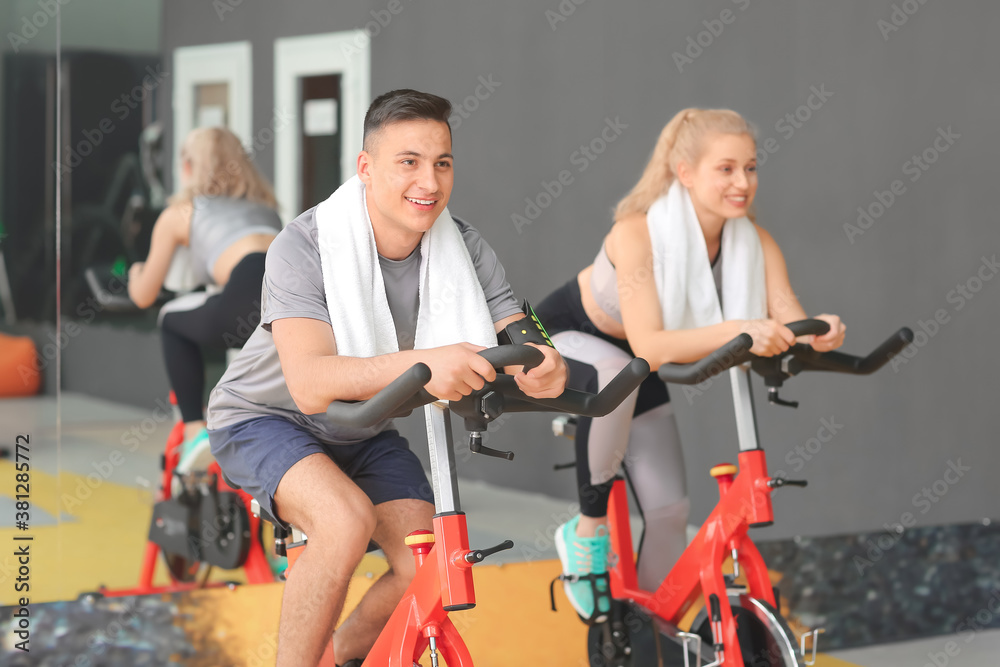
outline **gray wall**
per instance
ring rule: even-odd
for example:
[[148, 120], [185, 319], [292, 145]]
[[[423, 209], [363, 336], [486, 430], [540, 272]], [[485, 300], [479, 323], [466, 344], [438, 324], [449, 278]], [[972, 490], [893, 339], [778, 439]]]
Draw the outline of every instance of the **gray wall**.
[[[1000, 518], [993, 471], [1000, 469], [1000, 451], [991, 412], [997, 405], [995, 355], [1000, 279], [985, 282], [971, 300], [951, 291], [971, 280], [1000, 249], [996, 215], [997, 32], [1000, 7], [983, 1], [767, 3], [752, 0], [675, 3], [510, 0], [506, 2], [403, 2], [403, 10], [372, 39], [372, 92], [407, 86], [436, 92], [460, 104], [474, 94], [481, 76], [500, 83], [454, 131], [458, 179], [451, 209], [476, 223], [504, 261], [515, 292], [538, 301], [590, 261], [609, 226], [609, 210], [638, 176], [660, 129], [675, 112], [686, 106], [732, 107], [754, 121], [774, 152], [760, 165], [759, 218], [784, 248], [794, 286], [809, 313], [838, 312], [849, 325], [846, 350], [863, 354], [896, 328], [941, 316], [945, 320], [906, 363], [869, 378], [808, 376], [791, 383], [785, 393], [804, 402], [799, 411], [760, 406], [760, 430], [773, 468], [811, 481], [808, 490], [783, 490], [776, 495], [778, 526], [761, 532], [768, 537], [878, 529], [910, 512], [922, 525]], [[163, 54], [180, 46], [250, 39], [254, 49], [254, 127], [264, 127], [273, 109], [273, 39], [361, 27], [389, 3], [243, 2], [220, 21], [210, 3], [197, 0], [164, 2]], [[518, 448], [514, 464], [479, 458], [462, 463], [463, 474], [572, 499], [571, 474], [551, 472], [551, 463], [570, 458], [570, 448], [547, 435], [547, 418], [535, 416], [506, 421], [492, 439], [494, 445]], [[704, 518], [716, 496], [706, 467], [735, 456], [728, 382], [722, 380], [690, 403], [677, 391], [695, 521]], [[511, 220], [564, 169], [575, 178], [532, 224], [519, 231]], [[901, 182], [893, 204], [861, 234], [850, 239], [844, 228], [896, 180]], [[582, 172], [578, 149], [599, 137], [607, 119], [618, 119], [628, 127]], [[959, 136], [916, 181], [906, 162], [932, 148], [939, 131], [949, 128]], [[829, 442], [814, 441], [824, 418], [843, 425]], [[971, 468], [952, 484], [943, 481], [950, 462]], [[270, 146], [258, 156], [264, 172], [273, 172]], [[690, 47], [693, 60], [679, 68], [674, 55]], [[560, 7], [574, 10], [563, 22], [549, 23]], [[939, 502], [914, 499], [926, 486]], [[808, 460], [794, 453], [796, 446], [813, 447]], [[810, 96], [817, 89], [830, 93], [825, 102]], [[805, 122], [782, 120], [798, 111]]]

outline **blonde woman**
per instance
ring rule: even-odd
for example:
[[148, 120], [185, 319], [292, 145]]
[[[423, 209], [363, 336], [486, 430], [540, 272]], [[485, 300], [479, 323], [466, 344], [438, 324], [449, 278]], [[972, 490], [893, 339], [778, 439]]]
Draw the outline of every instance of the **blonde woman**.
[[178, 247], [188, 247], [193, 278], [207, 290], [172, 301], [161, 312], [161, 333], [166, 367], [185, 425], [185, 440], [189, 443], [206, 436], [203, 400], [205, 377], [202, 348], [224, 349], [243, 346], [259, 319], [260, 299], [265, 253], [281, 226], [272, 189], [255, 168], [237, 137], [226, 128], [197, 128], [186, 137], [181, 152], [181, 188], [154, 224], [148, 258], [131, 266], [128, 278], [128, 295], [141, 309], [151, 306], [159, 294]]
[[[753, 204], [758, 185], [755, 134], [745, 119], [731, 110], [685, 109], [665, 126], [639, 182], [615, 209], [614, 222], [593, 263], [542, 302], [536, 310], [563, 357], [584, 363], [571, 379], [571, 385], [601, 388], [636, 355], [647, 360], [654, 371], [663, 363], [696, 361], [744, 331], [754, 338], [753, 354], [770, 356], [786, 350], [796, 339], [784, 324], [807, 316], [792, 292], [783, 255], [771, 235], [754, 223]], [[566, 575], [606, 572], [609, 543], [605, 524], [611, 483], [624, 466], [643, 512], [645, 528], [638, 568], [641, 587], [656, 590], [684, 548], [689, 507], [679, 435], [665, 385], [652, 375], [632, 399], [604, 418], [581, 420], [576, 436], [577, 466], [581, 514], [557, 529], [556, 542]], [[611, 605], [604, 579], [565, 582], [570, 601], [583, 618], [600, 621]], [[836, 315], [819, 315], [831, 325], [829, 334], [804, 341], [823, 351], [841, 346], [845, 329]]]

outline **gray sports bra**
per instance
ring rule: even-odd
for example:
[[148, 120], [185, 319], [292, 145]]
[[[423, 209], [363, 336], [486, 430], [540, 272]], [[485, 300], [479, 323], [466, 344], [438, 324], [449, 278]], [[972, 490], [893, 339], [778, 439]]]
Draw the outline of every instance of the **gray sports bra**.
[[[593, 263], [590, 281], [591, 291], [597, 303], [604, 312], [621, 325], [622, 321], [617, 283], [616, 270], [608, 256], [603, 242]], [[712, 265], [712, 272], [720, 304], [722, 300], [722, 261], [721, 248]]]
[[220, 255], [235, 242], [244, 237], [255, 234], [277, 234], [282, 228], [280, 218], [274, 210], [264, 205], [245, 200], [225, 197], [196, 197], [193, 202], [193, 209], [189, 237], [189, 247], [192, 259], [192, 271], [200, 285], [213, 284], [212, 270]]

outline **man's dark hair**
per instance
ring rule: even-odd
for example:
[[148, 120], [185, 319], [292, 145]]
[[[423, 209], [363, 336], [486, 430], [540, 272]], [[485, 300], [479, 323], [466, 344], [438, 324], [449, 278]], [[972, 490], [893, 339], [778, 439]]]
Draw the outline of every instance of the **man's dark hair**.
[[375, 135], [388, 125], [396, 122], [412, 120], [432, 120], [442, 122], [449, 126], [449, 135], [451, 130], [449, 122], [452, 106], [449, 101], [438, 96], [409, 89], [398, 89], [382, 94], [373, 101], [365, 115], [363, 134], [363, 149], [370, 152]]

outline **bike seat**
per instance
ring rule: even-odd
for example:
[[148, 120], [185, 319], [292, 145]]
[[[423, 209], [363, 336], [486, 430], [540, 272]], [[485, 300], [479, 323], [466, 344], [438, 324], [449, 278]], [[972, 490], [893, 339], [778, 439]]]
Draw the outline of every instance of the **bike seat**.
[[710, 470], [710, 474], [714, 479], [724, 475], [735, 475], [738, 471], [737, 465], [726, 463], [713, 466]]

